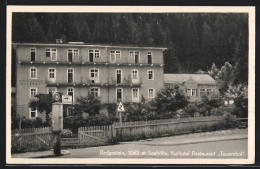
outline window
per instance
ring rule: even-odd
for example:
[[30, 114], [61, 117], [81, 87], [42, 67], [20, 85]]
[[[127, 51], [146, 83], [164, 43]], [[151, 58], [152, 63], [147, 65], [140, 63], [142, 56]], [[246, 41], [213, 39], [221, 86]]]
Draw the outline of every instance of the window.
[[31, 55], [31, 61], [35, 61], [36, 54], [36, 50], [37, 49], [34, 48], [30, 49]]
[[74, 57], [79, 57], [79, 50], [77, 49], [68, 49], [68, 55], [72, 55]]
[[148, 90], [148, 98], [154, 98], [154, 89], [150, 88]]
[[30, 79], [37, 79], [37, 68], [33, 67], [31, 68], [30, 69]]
[[148, 60], [148, 64], [152, 64], [152, 52], [148, 52], [147, 54]]
[[89, 50], [89, 55], [95, 57], [95, 58], [99, 58], [100, 56], [100, 51], [98, 50]]
[[116, 88], [116, 96], [117, 102], [123, 101], [123, 89], [121, 88]]
[[55, 69], [54, 68], [50, 68], [48, 69], [49, 77], [48, 75], [49, 79], [55, 79]]
[[68, 61], [71, 62], [73, 61], [73, 57], [76, 58], [74, 57], [79, 57], [79, 50], [77, 49], [68, 49]]
[[134, 60], [135, 58], [135, 63], [139, 63], [139, 52], [135, 52], [135, 57]]
[[100, 93], [99, 90], [100, 92], [99, 88], [90, 88], [90, 94], [94, 97], [99, 97]]
[[91, 69], [90, 71], [90, 75], [91, 79], [98, 79], [99, 77], [99, 70], [97, 69]]
[[206, 94], [209, 95], [213, 92], [212, 91], [211, 89], [207, 89]]
[[74, 112], [73, 107], [67, 107], [67, 117], [74, 116]]
[[46, 56], [47, 57], [51, 57], [51, 61], [56, 61], [57, 59], [57, 49], [53, 48], [48, 48], [48, 50], [47, 48], [45, 52]]
[[139, 102], [139, 89], [137, 88], [133, 88], [132, 91], [132, 102]]
[[29, 118], [36, 118], [37, 116], [37, 109], [35, 108], [29, 108]]
[[188, 96], [196, 96], [197, 94], [197, 90], [195, 89], [186, 89], [186, 92]]
[[132, 83], [137, 83], [139, 79], [138, 78], [138, 71], [136, 70], [132, 70]]
[[200, 89], [200, 95], [203, 96], [201, 95], [205, 94], [205, 89]]
[[134, 59], [134, 52], [132, 51], [130, 51], [129, 56], [130, 59]]
[[139, 57], [140, 53], [138, 52], [130, 51], [129, 56], [130, 59], [134, 59], [135, 61], [135, 63], [139, 63]]
[[111, 51], [110, 56], [110, 61], [113, 63], [117, 62], [116, 61], [116, 59], [121, 59], [121, 51]]
[[191, 92], [192, 95], [190, 96], [196, 96], [197, 94], [196, 93], [196, 89], [192, 89], [192, 94]]
[[74, 88], [67, 88], [67, 95], [73, 96], [72, 97], [72, 102], [74, 102]]
[[37, 88], [33, 88], [35, 87], [31, 88], [30, 89], [30, 98], [34, 98], [37, 94]]
[[52, 93], [57, 91], [57, 88], [55, 87], [51, 87], [47, 88], [47, 94], [52, 94]]
[[133, 70], [132, 73], [132, 79], [138, 79], [138, 71], [137, 70]]
[[117, 69], [116, 72], [116, 80], [118, 84], [122, 83], [122, 77], [123, 79], [122, 70], [118, 69]]
[[73, 81], [73, 76], [74, 78], [73, 73], [74, 75], [73, 70], [73, 68], [68, 68], [67, 71], [68, 77], [67, 75], [68, 79], [68, 83], [72, 83]]
[[134, 98], [138, 98], [139, 92], [138, 88], [134, 88], [132, 89], [133, 93], [132, 95], [133, 97]]
[[154, 80], [154, 74], [153, 76], [154, 72], [153, 70], [148, 70], [148, 80]]

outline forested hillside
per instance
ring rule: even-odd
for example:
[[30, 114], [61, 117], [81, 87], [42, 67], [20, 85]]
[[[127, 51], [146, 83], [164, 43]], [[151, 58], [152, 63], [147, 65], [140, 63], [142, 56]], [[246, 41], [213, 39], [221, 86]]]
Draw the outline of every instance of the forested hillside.
[[193, 73], [200, 69], [203, 70], [209, 70], [214, 62], [219, 69], [227, 61], [233, 65], [239, 77], [247, 81], [248, 57], [248, 14], [242, 13], [238, 14], [230, 13], [219, 13], [217, 14], [207, 13], [128, 13], [58, 13], [14, 13], [12, 23], [13, 23], [12, 40], [16, 42], [55, 42], [55, 38], [62, 38], [66, 41], [84, 41], [85, 43], [106, 44], [120, 44], [140, 46], [161, 46], [169, 48], [165, 53], [165, 73]]

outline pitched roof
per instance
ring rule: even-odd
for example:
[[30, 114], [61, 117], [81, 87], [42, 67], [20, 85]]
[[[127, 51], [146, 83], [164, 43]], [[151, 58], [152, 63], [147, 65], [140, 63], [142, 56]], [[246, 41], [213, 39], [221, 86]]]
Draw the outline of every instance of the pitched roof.
[[192, 79], [197, 82], [199, 83], [197, 84], [209, 84], [213, 85], [212, 84], [216, 85], [217, 84], [216, 80], [215, 80], [210, 76], [207, 74], [164, 74], [164, 83], [172, 83], [177, 84], [185, 82], [191, 79]]

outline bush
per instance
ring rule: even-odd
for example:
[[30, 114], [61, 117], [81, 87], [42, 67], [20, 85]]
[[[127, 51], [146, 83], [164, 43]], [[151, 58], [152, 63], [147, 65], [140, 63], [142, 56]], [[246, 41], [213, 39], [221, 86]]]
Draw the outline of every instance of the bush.
[[73, 136], [73, 134], [71, 130], [69, 129], [63, 129], [61, 133], [61, 138], [72, 138]]
[[108, 117], [104, 115], [98, 115], [89, 117], [85, 119], [84, 119], [79, 115], [76, 116], [64, 118], [63, 125], [64, 123], [64, 128], [69, 129], [74, 133], [77, 133], [79, 127], [92, 126], [112, 125], [115, 120], [115, 118], [113, 117]]
[[33, 128], [46, 127], [50, 127], [50, 124], [47, 122], [43, 122], [41, 118], [40, 117], [36, 117], [36, 119], [24, 119], [21, 124], [21, 128], [23, 129], [24, 128]]

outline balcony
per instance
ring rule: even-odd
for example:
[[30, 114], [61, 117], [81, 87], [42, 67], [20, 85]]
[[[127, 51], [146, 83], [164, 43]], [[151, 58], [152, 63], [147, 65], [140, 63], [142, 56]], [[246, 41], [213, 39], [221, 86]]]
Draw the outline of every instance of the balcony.
[[89, 86], [93, 87], [98, 86], [109, 86], [122, 87], [124, 86], [137, 87], [142, 85], [142, 78], [139, 78], [135, 80], [131, 79], [131, 76], [127, 77], [129, 78], [124, 77], [121, 81], [118, 81], [114, 78], [107, 78], [107, 80], [105, 81], [101, 79], [92, 79], [81, 77], [80, 79], [74, 80], [68, 80], [67, 78], [57, 79], [53, 79], [51, 80], [47, 78], [45, 78], [45, 82], [46, 86], [51, 87], [65, 86], [65, 87], [84, 86]]
[[125, 58], [119, 59], [114, 62], [111, 62], [109, 57], [108, 61], [104, 61], [104, 59], [99, 58], [95, 58], [94, 57], [93, 62], [85, 61], [83, 61], [82, 57], [86, 57], [85, 56], [81, 56], [81, 58], [70, 62], [71, 61], [58, 61], [60, 60], [54, 61], [21, 61], [21, 60], [16, 63], [20, 64], [39, 65], [46, 65], [44, 64], [51, 65], [89, 65], [104, 65], [109, 66], [107, 65], [114, 66], [142, 66], [161, 67], [165, 64], [159, 63], [148, 64], [147, 62], [143, 63], [135, 63], [133, 59]]
[[131, 78], [131, 76], [130, 74], [127, 78], [125, 77], [124, 77], [120, 80], [118, 80], [114, 78], [110, 78], [109, 81], [109, 85], [112, 86], [128, 86], [132, 87], [137, 86], [141, 86], [142, 84], [142, 78], [135, 79], [135, 80]]
[[69, 82], [67, 78], [64, 78], [56, 80], [51, 80], [47, 78], [45, 80], [45, 84], [49, 87], [54, 87], [63, 86], [67, 87], [82, 86], [108, 86], [107, 82], [100, 82], [100, 80], [98, 79], [92, 79], [81, 77], [80, 79], [74, 80], [69, 80]]

